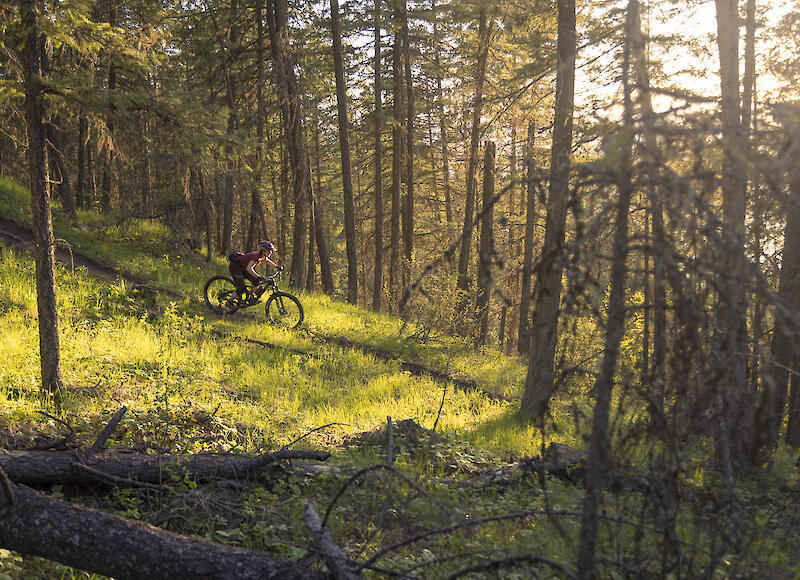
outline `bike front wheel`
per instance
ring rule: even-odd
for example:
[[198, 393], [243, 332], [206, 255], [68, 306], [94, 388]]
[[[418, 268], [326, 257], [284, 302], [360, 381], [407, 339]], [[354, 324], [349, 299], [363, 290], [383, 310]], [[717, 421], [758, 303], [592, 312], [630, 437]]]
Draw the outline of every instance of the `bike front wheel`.
[[304, 313], [303, 308], [299, 300], [294, 296], [288, 293], [282, 292], [275, 292], [267, 301], [265, 307], [267, 320], [272, 324], [283, 328], [292, 329], [298, 327], [302, 322], [304, 318]]
[[240, 308], [236, 287], [232, 279], [224, 276], [215, 276], [207, 281], [204, 288], [204, 297], [206, 305], [214, 312], [218, 314], [231, 314]]

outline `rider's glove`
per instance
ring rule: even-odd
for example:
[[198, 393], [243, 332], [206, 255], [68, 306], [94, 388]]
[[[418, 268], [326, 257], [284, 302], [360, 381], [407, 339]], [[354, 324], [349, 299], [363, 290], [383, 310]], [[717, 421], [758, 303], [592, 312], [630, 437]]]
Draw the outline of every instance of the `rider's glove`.
[[262, 284], [267, 282], [267, 278], [263, 277], [259, 277], [257, 280], [257, 284]]
[[283, 271], [283, 267], [281, 266], [277, 266], [276, 269], [277, 272], [281, 272]]

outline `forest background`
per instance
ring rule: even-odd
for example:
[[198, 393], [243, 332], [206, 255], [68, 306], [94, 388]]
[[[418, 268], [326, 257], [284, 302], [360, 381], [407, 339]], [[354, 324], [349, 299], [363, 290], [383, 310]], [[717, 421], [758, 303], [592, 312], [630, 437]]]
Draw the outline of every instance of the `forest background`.
[[[459, 405], [472, 406], [472, 420], [486, 427], [486, 403], [458, 401], [444, 434], [498, 454], [515, 467], [487, 467], [530, 512], [516, 516], [518, 528], [475, 532], [493, 547], [458, 557], [458, 539], [448, 535], [446, 555], [429, 556], [396, 540], [420, 529], [394, 529], [382, 518], [374, 536], [361, 537], [357, 525], [340, 527], [346, 556], [313, 534], [325, 530], [305, 521], [330, 574], [412, 575], [427, 557], [429, 574], [447, 576], [542, 569], [557, 576], [758, 576], [765, 568], [784, 578], [796, 574], [798, 508], [776, 515], [797, 494], [800, 400], [796, 385], [800, 289], [800, 167], [797, 3], [718, 0], [711, 2], [404, 2], [292, 3], [285, 1], [24, 0], [0, 7], [0, 166], [5, 232], [20, 224], [32, 230], [35, 275], [14, 253], [4, 254], [4, 298], [25, 316], [4, 329], [28, 347], [36, 342], [29, 320], [38, 319], [40, 411], [64, 420], [65, 396], [89, 377], [62, 373], [59, 315], [69, 335], [78, 336], [74, 279], [69, 308], [55, 295], [54, 232], [78, 252], [114, 269], [124, 282], [99, 302], [114, 312], [127, 300], [192, 347], [199, 327], [230, 334], [231, 320], [206, 320], [194, 301], [205, 278], [223, 269], [230, 251], [253, 249], [261, 238], [275, 241], [290, 285], [311, 307], [305, 333], [278, 341], [285, 350], [322, 333], [335, 348], [350, 349], [354, 340], [332, 336], [345, 327], [372, 356], [389, 353], [447, 384], [465, 385], [503, 406], [493, 431], [476, 436]], [[20, 358], [3, 368], [9, 401], [33, 381]], [[417, 401], [400, 414], [434, 419], [428, 452], [445, 405]], [[421, 485], [441, 485], [436, 460], [426, 468], [409, 460]], [[561, 515], [547, 497], [548, 476], [575, 508]], [[21, 269], [36, 287], [24, 300], [10, 287]], [[276, 554], [272, 540], [259, 544], [245, 531], [230, 542]], [[549, 520], [529, 538], [525, 519], [540, 509]], [[374, 559], [390, 550], [399, 552], [388, 569], [374, 569]], [[246, 326], [248, 340], [272, 339], [272, 329]], [[398, 520], [428, 526], [416, 504]], [[299, 423], [271, 442], [287, 443], [302, 435]], [[373, 408], [353, 422], [364, 429], [375, 428]], [[250, 376], [262, 403], [275, 393]], [[314, 491], [337, 499], [335, 478]], [[335, 312], [365, 321], [363, 327], [344, 325]], [[151, 490], [135, 500], [157, 512]], [[318, 447], [336, 451], [339, 443], [309, 438]], [[10, 434], [21, 421], [15, 410], [6, 419]], [[544, 550], [531, 552], [531, 541], [549, 538]], [[59, 558], [81, 568], [83, 555]], [[103, 416], [96, 408], [84, 437]], [[199, 533], [194, 522], [174, 531]], [[97, 566], [92, 571], [136, 574]], [[356, 454], [356, 465], [375, 457]], [[490, 365], [497, 377], [480, 376]]]

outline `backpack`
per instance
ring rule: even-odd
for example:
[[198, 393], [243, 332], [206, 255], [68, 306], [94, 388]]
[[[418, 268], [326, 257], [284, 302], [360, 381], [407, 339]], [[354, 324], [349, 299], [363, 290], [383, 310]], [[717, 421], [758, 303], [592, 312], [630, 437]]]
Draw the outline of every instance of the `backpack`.
[[237, 261], [239, 257], [243, 255], [240, 251], [237, 250], [230, 253], [228, 257], [229, 262], [235, 262]]

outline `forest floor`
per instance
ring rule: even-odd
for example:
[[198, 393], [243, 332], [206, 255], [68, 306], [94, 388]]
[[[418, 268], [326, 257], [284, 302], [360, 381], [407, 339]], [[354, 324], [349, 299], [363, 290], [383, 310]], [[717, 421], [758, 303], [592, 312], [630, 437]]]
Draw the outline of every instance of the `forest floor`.
[[[187, 471], [164, 471], [155, 487], [126, 486], [124, 479], [93, 478], [31, 485], [53, 496], [172, 531], [290, 560], [302, 559], [312, 569], [324, 571], [314, 535], [303, 518], [306, 502], [315, 503], [335, 541], [366, 576], [414, 578], [481, 577], [571, 577], [580, 527], [582, 451], [590, 408], [585, 382], [565, 386], [544, 431], [518, 414], [517, 403], [525, 371], [525, 362], [488, 348], [481, 350], [427, 326], [372, 313], [316, 293], [299, 293], [307, 311], [304, 327], [296, 332], [272, 328], [256, 308], [226, 318], [211, 314], [200, 302], [202, 281], [224, 269], [222, 260], [208, 265], [175, 251], [164, 257], [170, 233], [150, 222], [130, 220], [121, 225], [87, 213], [75, 225], [56, 214], [56, 236], [68, 242], [59, 249], [58, 290], [66, 396], [59, 407], [39, 395], [35, 291], [23, 192], [0, 182], [0, 233], [0, 443], [6, 455], [31, 448], [54, 447], [45, 453], [85, 453], [120, 407], [128, 408], [96, 461], [122, 456], [254, 458], [285, 448], [330, 453], [328, 461], [287, 460], [250, 478], [230, 476], [205, 478]], [[601, 577], [645, 578], [669, 567], [687, 577], [698, 577], [711, 568], [713, 577], [791, 578], [800, 575], [796, 495], [800, 489], [789, 453], [768, 476], [745, 483], [748, 525], [733, 547], [723, 537], [731, 531], [715, 499], [721, 479], [698, 448], [698, 458], [681, 471], [672, 528], [677, 544], [655, 525], [653, 485], [660, 473], [647, 467], [647, 448], [630, 451], [608, 496], [598, 548]], [[98, 577], [52, 561], [0, 549], [0, 573], [13, 578]]]

